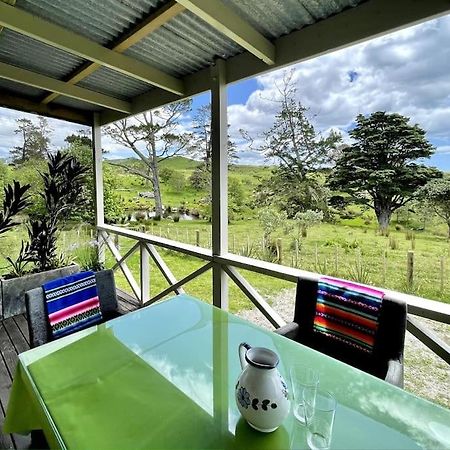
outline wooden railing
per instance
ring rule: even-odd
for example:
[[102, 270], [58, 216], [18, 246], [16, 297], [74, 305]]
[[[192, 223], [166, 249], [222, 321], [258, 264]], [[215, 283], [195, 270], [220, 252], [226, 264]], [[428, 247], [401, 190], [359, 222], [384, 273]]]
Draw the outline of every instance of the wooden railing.
[[[237, 269], [243, 269], [295, 283], [300, 279], [306, 279], [314, 281], [319, 279], [320, 274], [240, 256], [231, 253], [215, 257], [210, 250], [199, 247], [144, 233], [107, 225], [98, 226], [99, 239], [108, 247], [115, 259], [114, 270], [121, 269], [135, 296], [139, 301], [141, 305], [150, 304], [162, 298], [171, 292], [180, 293], [184, 292], [182, 286], [210, 269], [215, 265], [220, 265], [230, 278], [271, 323], [276, 329], [286, 324], [281, 317], [243, 276]], [[450, 346], [415, 318], [421, 317], [433, 320], [441, 323], [450, 324], [450, 304], [443, 303], [411, 295], [384, 289], [386, 298], [406, 302], [408, 311], [407, 329], [411, 333], [436, 354], [450, 365]], [[203, 260], [206, 264], [178, 281], [155, 247], [174, 251]], [[149, 257], [152, 259], [167, 281], [169, 285], [165, 290], [150, 298], [149, 285]], [[127, 265], [125, 261], [139, 249], [140, 255], [140, 283], [137, 282]], [[135, 244], [122, 256], [114, 243], [113, 234], [136, 240]]]

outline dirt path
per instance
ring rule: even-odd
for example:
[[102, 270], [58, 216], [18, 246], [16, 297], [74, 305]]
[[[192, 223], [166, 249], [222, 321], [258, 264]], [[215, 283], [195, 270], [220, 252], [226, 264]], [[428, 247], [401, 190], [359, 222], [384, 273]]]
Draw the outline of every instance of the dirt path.
[[[450, 408], [450, 366], [444, 361], [432, 352], [417, 339], [407, 331], [405, 346], [405, 390], [426, 399]], [[277, 296], [272, 299], [271, 303], [273, 307], [281, 316], [287, 322], [292, 320], [295, 301], [295, 289], [287, 289], [280, 292]], [[265, 318], [255, 307], [251, 310], [242, 310], [238, 315], [267, 329], [273, 329], [272, 325]], [[436, 333], [446, 342], [450, 345], [450, 325], [439, 323], [425, 319], [419, 318], [421, 322]]]

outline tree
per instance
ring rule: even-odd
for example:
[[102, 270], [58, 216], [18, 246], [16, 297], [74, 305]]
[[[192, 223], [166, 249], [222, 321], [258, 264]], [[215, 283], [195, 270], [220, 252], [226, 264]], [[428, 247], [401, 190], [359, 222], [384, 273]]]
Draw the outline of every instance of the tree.
[[297, 224], [298, 228], [298, 240], [300, 237], [300, 233], [303, 237], [307, 237], [307, 230], [314, 225], [321, 223], [323, 219], [323, 211], [318, 211], [309, 210], [297, 213], [294, 218]]
[[[278, 94], [277, 98], [273, 99], [278, 109], [272, 127], [262, 134], [263, 144], [257, 149], [269, 160], [275, 159], [277, 166], [270, 178], [259, 185], [259, 191], [265, 195], [259, 196], [260, 200], [266, 197], [267, 203], [277, 202], [280, 208], [286, 211], [289, 217], [293, 217], [297, 212], [309, 209], [323, 209], [326, 213], [327, 203], [326, 198], [328, 194], [317, 172], [331, 164], [341, 142], [341, 134], [332, 131], [325, 135], [317, 132], [307, 115], [308, 109], [297, 99], [298, 95], [297, 90], [292, 80], [294, 72], [286, 72], [281, 85], [277, 86]], [[251, 148], [255, 140], [245, 130], [240, 131], [250, 143]]]
[[[71, 219], [77, 217], [92, 224], [94, 220], [94, 197], [95, 193], [93, 167], [93, 154], [92, 145], [86, 145], [87, 141], [89, 137], [84, 135], [80, 136], [74, 135], [70, 135], [64, 140], [70, 143], [64, 152], [73, 157], [83, 165], [87, 170], [83, 188], [81, 193], [82, 199], [77, 205], [76, 210], [72, 211]], [[117, 185], [117, 177], [114, 176], [114, 169], [108, 164], [104, 164], [103, 169], [103, 188], [105, 221], [109, 223], [117, 221], [123, 213], [120, 196], [116, 191]]]
[[438, 216], [444, 220], [448, 227], [448, 238], [450, 239], [450, 178], [444, 178], [442, 179], [434, 179], [427, 183], [420, 191], [419, 197], [425, 202], [432, 207], [437, 216]]
[[18, 126], [14, 133], [21, 135], [22, 143], [20, 146], [16, 146], [9, 151], [14, 164], [21, 164], [28, 160], [37, 158], [44, 159], [49, 150], [50, 138], [52, 130], [49, 126], [46, 118], [39, 116], [37, 124], [33, 123], [30, 119], [22, 118], [16, 120]]
[[[190, 147], [190, 153], [196, 158], [200, 158], [204, 164], [196, 168], [191, 175], [191, 184], [196, 189], [202, 189], [210, 185], [211, 171], [212, 148], [211, 131], [211, 104], [206, 104], [198, 108], [193, 119], [193, 136], [192, 143]], [[235, 163], [238, 158], [236, 144], [228, 137], [227, 148], [229, 165]]]
[[282, 86], [278, 88], [279, 98], [274, 100], [280, 105], [272, 127], [263, 134], [264, 142], [260, 149], [268, 159], [276, 158], [279, 168], [278, 173], [289, 178], [293, 182], [303, 182], [307, 174], [329, 165], [342, 139], [340, 134], [332, 131], [325, 136], [315, 130], [313, 125], [307, 116], [308, 109], [297, 99], [297, 90], [292, 81], [293, 72], [284, 75]]
[[137, 116], [131, 120], [121, 120], [106, 129], [107, 134], [114, 140], [132, 150], [145, 165], [145, 171], [133, 166], [111, 161], [110, 163], [124, 168], [127, 172], [137, 175], [151, 182], [153, 189], [155, 201], [155, 216], [162, 217], [162, 199], [160, 187], [159, 164], [163, 161], [174, 156], [189, 148], [192, 138], [192, 134], [180, 131], [180, 121], [191, 109], [191, 100], [184, 100], [164, 107], [157, 110], [147, 112]]
[[407, 117], [394, 113], [376, 112], [368, 116], [358, 115], [356, 119], [356, 126], [349, 134], [354, 139], [354, 144], [344, 148], [330, 176], [329, 184], [332, 189], [344, 191], [351, 195], [353, 199], [374, 209], [380, 229], [384, 234], [389, 226], [392, 213], [410, 201], [420, 187], [426, 184], [429, 180], [440, 176], [440, 171], [414, 162], [419, 158], [426, 158], [432, 155], [434, 150], [432, 146], [425, 138], [425, 131], [417, 125], [411, 125]]

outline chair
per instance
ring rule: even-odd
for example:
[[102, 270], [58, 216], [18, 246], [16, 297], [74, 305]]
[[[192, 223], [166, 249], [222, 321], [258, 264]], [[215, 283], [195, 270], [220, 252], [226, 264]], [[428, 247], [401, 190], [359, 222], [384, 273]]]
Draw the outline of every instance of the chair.
[[[26, 292], [25, 296], [26, 312], [30, 338], [30, 344], [32, 348], [45, 344], [53, 339], [51, 332], [45, 305], [44, 293], [42, 287], [39, 287]], [[95, 273], [98, 293], [103, 320], [103, 322], [122, 315], [118, 305], [113, 270], [103, 270]]]
[[313, 328], [316, 311], [316, 304], [318, 285], [318, 281], [298, 280], [294, 320], [275, 332], [302, 344], [312, 348], [384, 380], [399, 387], [403, 387], [403, 354], [406, 324], [406, 304], [386, 298], [383, 299], [372, 353], [367, 354], [342, 343], [330, 339], [318, 333], [315, 333]]

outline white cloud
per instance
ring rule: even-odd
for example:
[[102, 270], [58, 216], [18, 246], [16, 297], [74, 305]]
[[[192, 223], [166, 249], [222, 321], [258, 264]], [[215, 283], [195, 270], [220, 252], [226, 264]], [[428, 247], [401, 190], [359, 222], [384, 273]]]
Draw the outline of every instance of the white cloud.
[[[332, 128], [341, 130], [345, 138], [357, 114], [367, 114], [379, 110], [404, 114], [427, 130], [427, 136], [436, 146], [439, 153], [449, 153], [450, 141], [450, 46], [445, 44], [450, 41], [450, 15], [364, 43], [297, 64], [295, 78], [300, 100], [308, 107], [314, 124], [319, 131], [326, 131]], [[261, 144], [261, 134], [272, 125], [278, 105], [273, 101], [283, 77], [283, 71], [278, 70], [257, 78], [258, 88], [249, 97], [245, 104], [236, 104], [229, 106], [230, 135], [237, 144], [242, 163], [254, 163], [264, 161], [260, 155], [248, 152], [248, 147], [239, 130], [244, 129], [257, 138], [254, 145]], [[14, 133], [16, 118], [30, 115], [5, 109], [0, 109], [0, 157], [7, 156], [10, 148], [18, 143], [19, 139]], [[63, 146], [65, 136], [82, 127], [50, 119], [53, 130], [52, 145], [56, 148]], [[108, 136], [103, 137], [103, 147], [110, 151], [108, 158], [132, 156], [131, 152], [116, 144]], [[187, 117], [182, 124], [183, 130], [190, 131]]]
[[[449, 148], [450, 138], [450, 46], [443, 44], [450, 41], [450, 16], [429, 22], [326, 55], [296, 65], [295, 79], [300, 99], [310, 110], [312, 121], [320, 132], [333, 128], [347, 131], [358, 113], [367, 114], [379, 110], [404, 114], [427, 131], [427, 137], [433, 142], [439, 141], [438, 152]], [[251, 94], [245, 105], [232, 105], [229, 109], [230, 130], [233, 138], [238, 139], [240, 135], [238, 130], [242, 127], [255, 137], [272, 125], [275, 111], [267, 99], [275, 97], [285, 71], [276, 71], [257, 78], [260, 89]]]

